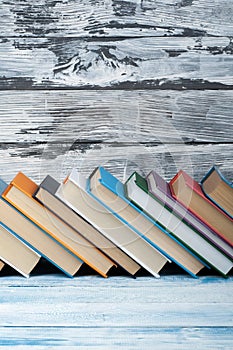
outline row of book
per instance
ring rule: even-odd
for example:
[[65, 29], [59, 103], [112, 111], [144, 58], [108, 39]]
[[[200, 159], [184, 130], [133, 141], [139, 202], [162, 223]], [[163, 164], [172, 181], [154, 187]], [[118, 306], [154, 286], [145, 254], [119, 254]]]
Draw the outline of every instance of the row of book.
[[74, 169], [61, 184], [48, 175], [39, 186], [20, 171], [9, 185], [0, 179], [0, 270], [6, 263], [23, 275], [28, 277], [42, 256], [70, 277], [78, 273], [84, 263], [104, 277], [111, 275], [111, 270], [119, 267], [135, 278], [140, 270], [144, 269], [154, 276], [159, 277], [164, 266], [172, 262], [178, 265], [186, 272], [195, 278], [205, 267], [207, 271], [212, 268], [221, 275], [227, 276], [233, 267], [233, 185], [226, 180], [217, 167], [213, 166], [199, 184], [184, 171], [180, 170], [168, 184], [156, 171], [151, 171], [145, 178], [135, 171], [124, 184], [102, 167], [97, 167], [87, 179]]

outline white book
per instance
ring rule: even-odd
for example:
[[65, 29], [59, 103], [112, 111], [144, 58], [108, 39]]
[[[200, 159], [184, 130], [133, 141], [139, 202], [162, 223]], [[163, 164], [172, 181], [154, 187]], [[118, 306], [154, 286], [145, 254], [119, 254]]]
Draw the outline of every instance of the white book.
[[87, 180], [73, 168], [71, 173], [67, 178], [63, 184], [61, 184], [56, 193], [57, 198], [58, 197], [78, 214], [86, 220], [139, 264], [154, 276], [158, 278], [159, 277], [159, 272], [167, 262], [171, 261], [137, 234], [135, 231], [131, 229], [114, 216], [111, 211], [107, 210], [102, 204], [87, 193], [86, 188]]
[[224, 275], [228, 273], [233, 268], [233, 262], [228, 257], [223, 254], [213, 245], [196, 232], [184, 222], [183, 222], [179, 216], [175, 215], [160, 201], [155, 199], [149, 194], [136, 184], [137, 176], [135, 172], [126, 182], [127, 197], [142, 209], [146, 213], [156, 220], [176, 237], [193, 250], [210, 265], [215, 268]]

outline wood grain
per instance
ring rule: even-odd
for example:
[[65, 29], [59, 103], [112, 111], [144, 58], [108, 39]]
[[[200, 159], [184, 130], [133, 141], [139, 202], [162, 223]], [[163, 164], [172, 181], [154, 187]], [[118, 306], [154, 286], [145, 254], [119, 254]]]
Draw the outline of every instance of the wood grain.
[[233, 36], [233, 31], [232, 21], [233, 5], [231, 0], [215, 0], [214, 2], [209, 0], [160, 0], [156, 1], [150, 0], [100, 0], [96, 1], [88, 0], [75, 1], [69, 0], [42, 1], [4, 0], [0, 0], [0, 36], [26, 36], [65, 37], [69, 36], [90, 37], [144, 36], [179, 35], [191, 36], [196, 35], [203, 36], [212, 35], [216, 36], [223, 35]]
[[199, 90], [208, 89], [233, 89], [233, 46], [230, 38], [226, 37], [145, 37], [141, 38], [110, 40], [91, 40], [71, 38], [62, 39], [50, 38], [4, 38], [0, 40], [0, 55], [1, 59], [0, 72], [0, 89], [26, 89], [85, 88], [108, 88], [112, 87], [120, 89], [171, 89], [182, 90], [191, 88]]
[[[156, 283], [153, 278], [143, 278], [139, 283], [142, 287], [137, 286], [137, 279], [112, 277], [107, 280], [92, 276], [86, 277], [77, 277], [73, 282], [69, 282], [64, 277], [60, 279], [60, 285], [53, 285], [53, 276], [47, 279], [47, 285], [44, 281], [42, 288], [28, 284], [24, 286], [15, 280], [15, 284], [1, 290], [0, 327], [12, 326], [12, 321], [15, 327], [30, 327], [34, 325], [38, 327], [112, 327], [116, 326], [123, 327], [183, 328], [206, 327], [233, 327], [232, 313], [233, 306], [230, 294], [232, 286], [232, 277], [228, 280], [212, 278], [196, 281], [182, 276], [175, 278], [165, 277]], [[198, 294], [197, 301], [190, 289], [198, 286]], [[225, 298], [221, 301], [218, 296], [222, 293], [223, 287], [225, 287]], [[208, 297], [210, 287], [215, 298], [210, 301]], [[174, 292], [164, 296], [169, 285]], [[152, 295], [148, 288], [154, 288], [157, 292]], [[132, 296], [136, 296], [136, 301], [132, 303]], [[108, 291], [108, 287], [113, 287], [113, 291]], [[121, 288], [115, 286], [118, 282]], [[86, 291], [85, 298], [81, 296]], [[41, 282], [37, 278], [37, 284]], [[16, 292], [17, 297], [13, 298]], [[184, 293], [186, 296], [184, 301]]]
[[165, 144], [152, 146], [125, 144], [84, 144], [56, 144], [47, 142], [47, 144], [28, 144], [24, 145], [20, 144], [7, 145], [7, 149], [0, 149], [1, 176], [6, 182], [11, 181], [18, 171], [23, 172], [39, 184], [48, 173], [59, 181], [61, 181], [66, 177], [73, 167], [87, 176], [93, 171], [95, 167], [102, 165], [121, 180], [125, 181], [130, 176], [133, 171], [137, 171], [145, 176], [150, 170], [155, 169], [168, 181], [181, 169], [186, 171], [199, 182], [206, 172], [211, 168], [212, 164], [216, 164], [227, 178], [232, 182], [233, 167], [232, 160], [233, 144], [199, 145]]
[[232, 315], [233, 307], [231, 295], [233, 278], [226, 279], [213, 277], [201, 277], [197, 281], [187, 276], [165, 276], [159, 280], [151, 277], [140, 277], [136, 279], [124, 277], [112, 277], [106, 280], [96, 276], [86, 276], [69, 279], [62, 275], [35, 276], [27, 280], [20, 277], [3, 277], [0, 292], [1, 305], [0, 314], [0, 344], [1, 348], [17, 346], [27, 348], [40, 348], [45, 346], [66, 349], [78, 348], [109, 349], [117, 349], [121, 347], [127, 349], [153, 348], [155, 343], [158, 349], [175, 349], [186, 348], [195, 342], [195, 349], [230, 349], [233, 340], [232, 331]]
[[119, 327], [115, 326], [110, 329], [107, 327], [54, 327], [16, 327], [10, 326], [8, 327], [0, 327], [1, 338], [0, 341], [1, 349], [7, 349], [14, 346], [20, 348], [26, 349], [59, 348], [66, 350], [76, 349], [85, 350], [88, 348], [95, 350], [109, 349], [114, 350], [119, 350], [119, 348], [130, 350], [153, 349], [156, 343], [156, 348], [161, 350], [174, 349], [178, 350], [182, 347], [184, 349], [193, 348], [195, 342], [195, 350], [220, 349], [230, 350], [232, 347], [232, 327], [196, 327], [192, 328], [182, 327], [166, 327], [162, 328], [148, 327]]
[[70, 144], [86, 144], [87, 148], [94, 144], [98, 144], [111, 142], [137, 144], [161, 144], [179, 143], [183, 144], [198, 143], [233, 143], [233, 126], [232, 121], [233, 99], [232, 91], [174, 91], [170, 90], [130, 91], [121, 90], [101, 91], [26, 91], [0, 91], [0, 107], [1, 127], [0, 140], [1, 148], [8, 144], [11, 149], [16, 142], [16, 148], [28, 144], [47, 143]]

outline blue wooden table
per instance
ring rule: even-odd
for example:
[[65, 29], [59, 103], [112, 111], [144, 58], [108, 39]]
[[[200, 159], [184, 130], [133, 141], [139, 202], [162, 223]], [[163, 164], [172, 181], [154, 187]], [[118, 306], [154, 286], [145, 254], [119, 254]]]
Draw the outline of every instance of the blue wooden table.
[[26, 279], [14, 276], [1, 278], [0, 298], [1, 302], [0, 309], [0, 349], [18, 347], [24, 349], [40, 349], [46, 347], [66, 349], [78, 348], [83, 349], [150, 349], [232, 349], [233, 333], [233, 303], [232, 298], [233, 278], [225, 279], [212, 276], [195, 279], [185, 275], [168, 275], [157, 279], [147, 276], [135, 278], [116, 276], [106, 279], [96, 276], [82, 276], [69, 279], [59, 274], [39, 275]]

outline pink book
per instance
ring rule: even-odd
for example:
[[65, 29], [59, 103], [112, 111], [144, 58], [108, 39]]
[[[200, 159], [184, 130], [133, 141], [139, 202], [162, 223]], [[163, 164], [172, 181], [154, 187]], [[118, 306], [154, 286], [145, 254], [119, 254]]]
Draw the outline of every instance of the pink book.
[[148, 174], [146, 178], [148, 186], [149, 193], [155, 198], [161, 201], [163, 205], [167, 207], [178, 216], [185, 222], [199, 232], [200, 234], [232, 259], [233, 259], [233, 249], [227, 242], [217, 235], [214, 231], [195, 215], [173, 197], [171, 191], [169, 184], [154, 170]]
[[201, 186], [191, 177], [184, 171], [180, 170], [170, 182], [169, 184], [173, 197], [181, 203], [194, 214], [198, 218], [203, 221], [205, 225], [209, 226], [212, 230], [230, 245], [233, 246], [233, 220], [223, 212], [212, 202], [206, 197], [202, 191]]

